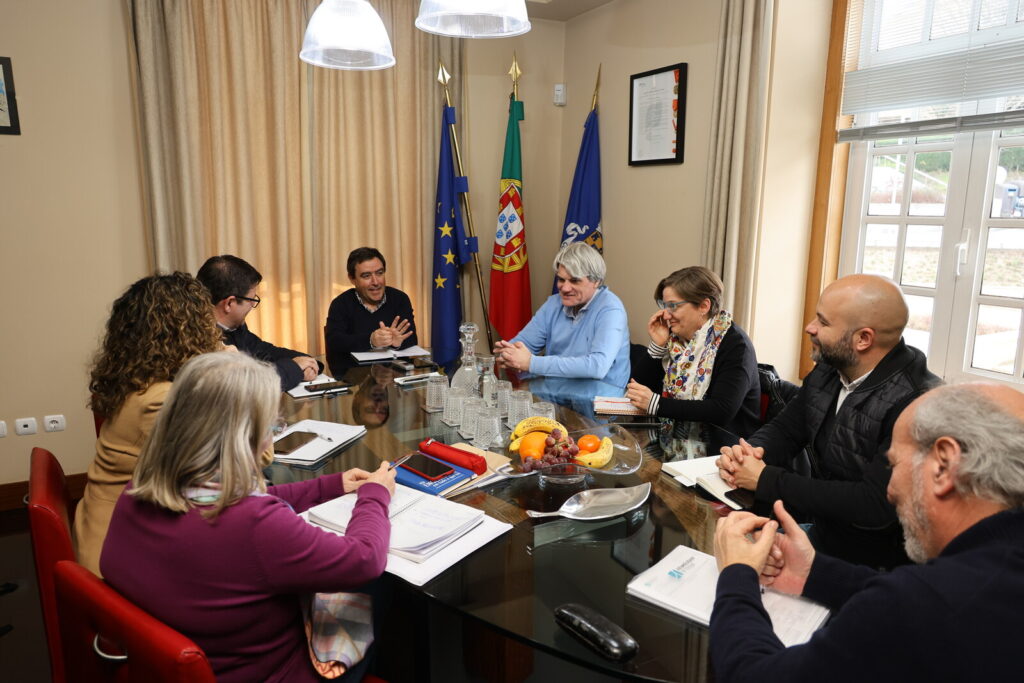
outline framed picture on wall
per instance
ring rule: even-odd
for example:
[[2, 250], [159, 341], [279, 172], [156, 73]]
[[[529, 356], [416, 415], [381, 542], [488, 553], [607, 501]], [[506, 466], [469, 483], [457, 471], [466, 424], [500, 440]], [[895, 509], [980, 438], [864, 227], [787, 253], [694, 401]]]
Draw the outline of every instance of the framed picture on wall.
[[685, 119], [687, 63], [680, 63], [631, 76], [630, 105], [629, 165], [664, 164], [682, 164], [685, 135]]
[[0, 57], [0, 134], [21, 135], [14, 84], [11, 59], [7, 57]]

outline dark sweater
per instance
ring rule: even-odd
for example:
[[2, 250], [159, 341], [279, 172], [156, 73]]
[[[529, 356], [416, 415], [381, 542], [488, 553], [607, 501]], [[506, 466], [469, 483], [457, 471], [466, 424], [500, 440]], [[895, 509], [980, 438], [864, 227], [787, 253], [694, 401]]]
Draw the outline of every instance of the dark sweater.
[[356, 363], [350, 354], [354, 351], [370, 351], [370, 334], [379, 327], [380, 322], [389, 327], [396, 317], [409, 320], [412, 333], [402, 344], [400, 348], [407, 348], [418, 343], [412, 306], [408, 296], [400, 290], [390, 287], [385, 287], [386, 302], [371, 314], [359, 301], [354, 288], [347, 290], [335, 298], [330, 305], [325, 330], [327, 361], [333, 375], [339, 376]]
[[[885, 455], [897, 417], [909, 403], [940, 380], [928, 371], [924, 354], [900, 341], [878, 364], [863, 383], [848, 395], [838, 413], [833, 412], [841, 384], [837, 370], [820, 362], [805, 379], [799, 393], [776, 418], [749, 437], [751, 445], [765, 447], [764, 467], [754, 495], [765, 509], [775, 500], [782, 499], [795, 513], [814, 520], [812, 539], [818, 549], [840, 558], [877, 567], [891, 567], [908, 561], [902, 546], [902, 535], [894, 507], [887, 501], [886, 492], [890, 473]], [[802, 476], [788, 469], [794, 455], [810, 445], [812, 477]]]
[[[292, 359], [298, 356], [309, 355], [293, 350], [276, 346], [262, 340], [248, 329], [247, 325], [245, 323], [231, 331], [223, 331], [223, 337], [225, 345], [231, 345], [259, 360], [268, 362], [274, 365], [281, 380], [282, 391], [286, 391], [298, 385], [303, 379], [303, 371]], [[324, 366], [318, 362], [319, 368], [321, 372]]]
[[720, 573], [715, 604], [710, 623], [710, 653], [716, 682], [729, 683], [748, 681], [759, 683], [841, 682], [926, 681], [1008, 681], [1022, 678], [1019, 652], [1020, 606], [1024, 604], [1024, 510], [1017, 508], [984, 519], [954, 538], [934, 561], [883, 573], [817, 554], [803, 594], [833, 610], [832, 620], [806, 644], [785, 649], [772, 631], [771, 622], [761, 603], [757, 575], [748, 565], [730, 565]]
[[106, 581], [138, 606], [195, 641], [208, 657], [218, 681], [319, 681], [310, 662], [300, 603], [301, 596], [315, 592], [350, 591], [381, 575], [386, 565], [390, 536], [388, 489], [371, 482], [358, 488], [357, 502], [345, 536], [338, 536], [308, 524], [296, 514], [343, 493], [340, 474], [268, 488], [269, 495], [252, 495], [225, 509], [213, 523], [203, 518], [197, 507], [184, 514], [173, 513], [123, 493], [116, 505], [100, 563]]
[[[749, 337], [734, 323], [725, 334], [716, 355], [708, 387], [701, 401], [669, 398], [662, 396], [658, 403], [657, 416], [680, 420], [699, 421], [717, 425], [739, 436], [747, 436], [755, 432], [760, 426], [760, 388], [755, 351]], [[661, 359], [652, 358], [646, 353], [638, 354], [636, 374], [652, 376], [656, 373], [664, 374]]]

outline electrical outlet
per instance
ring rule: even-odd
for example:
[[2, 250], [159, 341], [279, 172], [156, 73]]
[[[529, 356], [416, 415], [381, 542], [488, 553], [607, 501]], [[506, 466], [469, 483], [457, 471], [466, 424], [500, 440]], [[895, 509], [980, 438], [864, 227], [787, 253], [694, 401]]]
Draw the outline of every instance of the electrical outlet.
[[6, 421], [0, 420], [0, 438], [3, 438], [7, 436], [7, 428]]
[[32, 435], [37, 433], [38, 426], [35, 417], [28, 417], [26, 418], [16, 418], [15, 423], [15, 431], [17, 435]]
[[48, 415], [43, 418], [44, 430], [47, 432], [52, 432], [63, 431], [66, 427], [66, 423], [64, 415]]

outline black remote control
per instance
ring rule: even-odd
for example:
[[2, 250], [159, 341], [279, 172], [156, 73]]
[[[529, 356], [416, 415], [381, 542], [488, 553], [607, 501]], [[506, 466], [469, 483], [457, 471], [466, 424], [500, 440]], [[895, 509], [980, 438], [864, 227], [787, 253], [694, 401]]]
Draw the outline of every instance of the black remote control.
[[638, 644], [625, 630], [594, 609], [581, 604], [567, 603], [556, 608], [554, 612], [556, 622], [574, 636], [606, 658], [614, 661], [623, 662], [633, 657], [638, 649]]

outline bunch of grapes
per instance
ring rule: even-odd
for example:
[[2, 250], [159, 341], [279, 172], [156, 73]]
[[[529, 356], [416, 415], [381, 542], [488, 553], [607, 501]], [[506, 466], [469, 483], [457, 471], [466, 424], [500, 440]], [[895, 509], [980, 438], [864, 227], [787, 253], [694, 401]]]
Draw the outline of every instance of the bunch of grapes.
[[541, 458], [522, 458], [521, 467], [524, 473], [558, 464], [566, 464], [573, 463], [576, 455], [581, 451], [571, 436], [562, 434], [561, 430], [555, 428], [546, 439], [544, 453]]

